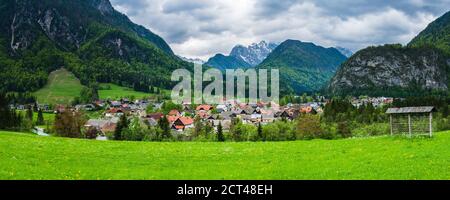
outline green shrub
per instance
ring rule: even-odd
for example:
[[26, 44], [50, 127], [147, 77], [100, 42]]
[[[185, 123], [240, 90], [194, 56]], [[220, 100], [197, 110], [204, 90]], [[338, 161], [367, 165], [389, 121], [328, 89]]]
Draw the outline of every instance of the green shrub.
[[307, 139], [322, 138], [324, 134], [324, 132], [321, 126], [320, 119], [320, 117], [316, 115], [304, 114], [303, 114], [298, 118], [296, 128], [296, 138], [299, 139]]
[[344, 121], [340, 122], [339, 121], [337, 128], [337, 133], [343, 138], [347, 138], [352, 136], [352, 135], [348, 122]]
[[435, 118], [434, 126], [436, 130], [434, 131], [441, 131], [450, 130], [450, 119], [449, 117], [445, 118], [440, 117], [436, 119]]
[[359, 137], [375, 136], [382, 135], [386, 135], [390, 133], [390, 128], [389, 124], [385, 123], [374, 123], [372, 124], [363, 124], [356, 128], [352, 131], [353, 135]]

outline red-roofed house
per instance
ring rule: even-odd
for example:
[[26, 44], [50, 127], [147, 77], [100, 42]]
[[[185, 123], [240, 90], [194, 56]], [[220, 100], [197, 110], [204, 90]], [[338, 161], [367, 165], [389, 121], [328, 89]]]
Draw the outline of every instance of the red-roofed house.
[[194, 120], [190, 117], [180, 117], [173, 123], [172, 128], [180, 131], [185, 130], [187, 128], [193, 128]]
[[153, 114], [149, 114], [148, 113], [147, 118], [151, 118], [155, 120], [155, 121], [159, 121], [164, 115], [163, 113], [151, 113]]
[[166, 116], [168, 121], [169, 121], [170, 124], [174, 123], [179, 117], [180, 116], [168, 116], [170, 115]]
[[202, 119], [207, 119], [209, 116], [208, 112], [204, 110], [201, 110], [197, 112], [197, 116], [198, 116]]
[[198, 111], [202, 110], [209, 111], [213, 109], [213, 106], [209, 105], [204, 105], [206, 104], [197, 106], [196, 110]]

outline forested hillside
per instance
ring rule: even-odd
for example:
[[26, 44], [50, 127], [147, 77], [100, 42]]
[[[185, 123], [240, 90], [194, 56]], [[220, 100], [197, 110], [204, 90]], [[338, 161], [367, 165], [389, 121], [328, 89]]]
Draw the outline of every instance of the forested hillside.
[[124, 15], [114, 10], [108, 0], [82, 0], [78, 1], [64, 0], [44, 0], [40, 1], [24, 0], [0, 0], [0, 79], [4, 80], [0, 84], [0, 90], [24, 92], [37, 90], [45, 85], [49, 73], [63, 66], [75, 74], [85, 86], [92, 82], [110, 82], [129, 87], [146, 89], [150, 85], [166, 87], [171, 87], [170, 76], [171, 70], [178, 68], [192, 68], [191, 64], [183, 61], [176, 57], [163, 39], [141, 26], [134, 24]]

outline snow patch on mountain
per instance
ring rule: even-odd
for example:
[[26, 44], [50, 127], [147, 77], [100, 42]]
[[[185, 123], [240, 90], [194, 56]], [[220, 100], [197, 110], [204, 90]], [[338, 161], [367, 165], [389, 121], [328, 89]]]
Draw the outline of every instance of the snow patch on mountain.
[[269, 43], [265, 41], [261, 41], [261, 42], [252, 44], [247, 47], [246, 47], [242, 45], [238, 45], [233, 48], [230, 54], [230, 56], [232, 56], [240, 59], [246, 62], [252, 66], [255, 66], [261, 63], [278, 45], [278, 44], [273, 43]]

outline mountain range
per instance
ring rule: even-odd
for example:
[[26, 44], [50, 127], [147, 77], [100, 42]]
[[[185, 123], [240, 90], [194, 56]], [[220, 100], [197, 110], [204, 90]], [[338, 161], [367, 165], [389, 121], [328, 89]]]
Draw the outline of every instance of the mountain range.
[[199, 58], [189, 58], [181, 56], [177, 56], [184, 61], [191, 63], [197, 64], [201, 64], [202, 65], [206, 63], [205, 61]]
[[280, 75], [280, 93], [285, 94], [294, 93], [299, 94], [299, 93], [316, 91], [325, 85], [334, 74], [337, 69], [347, 58], [336, 49], [334, 48], [325, 48], [309, 42], [303, 42], [296, 40], [286, 40], [270, 53], [266, 59], [261, 64], [256, 67], [259, 69], [266, 69], [275, 68], [279, 69]]
[[[0, 0], [0, 91], [30, 92], [38, 90], [46, 84], [49, 73], [62, 67], [70, 71], [86, 86], [100, 82], [113, 83], [138, 90], [147, 91], [150, 85], [170, 89], [175, 83], [169, 79], [173, 70], [183, 68], [191, 70], [195, 62], [202, 63], [202, 60], [194, 60], [176, 56], [164, 39], [145, 28], [132, 22], [127, 16], [116, 11], [108, 0]], [[326, 48], [311, 43], [294, 40], [287, 40], [279, 44], [262, 41], [245, 47], [241, 45], [234, 46], [229, 55], [218, 54], [208, 60], [205, 64], [222, 70], [230, 68], [254, 68], [258, 69], [273, 68], [280, 69], [280, 79], [281, 94], [286, 94], [318, 91], [322, 89], [332, 95], [364, 94], [401, 96], [422, 94], [426, 92], [448, 92], [450, 84], [450, 14], [447, 13], [433, 22], [406, 46], [398, 45], [386, 45], [362, 49], [354, 54], [345, 48]]]
[[238, 45], [233, 48], [230, 53], [230, 56], [232, 56], [240, 59], [244, 61], [253, 67], [261, 63], [278, 45], [279, 44], [273, 43], [267, 43], [266, 41], [262, 41], [258, 43], [254, 43], [247, 47], [241, 46], [243, 45]]
[[265, 41], [260, 41], [262, 42], [252, 44], [246, 47], [241, 45], [237, 45], [233, 48], [228, 56], [221, 54], [217, 54], [208, 60], [205, 64], [222, 70], [228, 69], [245, 68], [253, 67], [259, 64], [277, 47], [277, 43], [269, 43]]
[[254, 67], [258, 69], [278, 68], [280, 72], [280, 89], [282, 94], [299, 93], [316, 91], [323, 87], [328, 82], [335, 72], [340, 64], [348, 58], [340, 52], [344, 52], [348, 55], [352, 52], [344, 48], [326, 48], [318, 46], [313, 43], [302, 42], [297, 40], [286, 40], [280, 44], [270, 43], [263, 41], [259, 43], [255, 43], [247, 47], [240, 45], [235, 46], [232, 50], [229, 56], [218, 54], [208, 60], [205, 64], [222, 70], [241, 68], [245, 69]]

